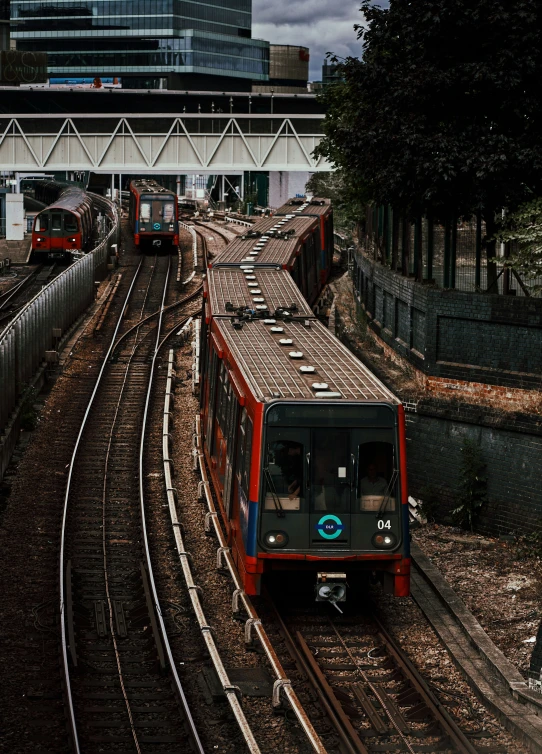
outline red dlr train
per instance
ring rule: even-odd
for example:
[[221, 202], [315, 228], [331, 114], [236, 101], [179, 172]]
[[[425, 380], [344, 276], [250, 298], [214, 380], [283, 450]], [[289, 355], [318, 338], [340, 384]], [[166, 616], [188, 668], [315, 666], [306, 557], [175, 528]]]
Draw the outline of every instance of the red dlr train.
[[129, 219], [136, 247], [140, 249], [151, 247], [156, 251], [163, 248], [167, 251], [179, 246], [179, 221], [177, 197], [174, 192], [162, 187], [154, 180], [143, 178], [130, 181], [130, 192]]
[[386, 591], [398, 596], [409, 595], [410, 567], [406, 461], [405, 415], [401, 402], [315, 317], [289, 272], [256, 256], [220, 264], [229, 255], [229, 246], [215, 261], [205, 280], [200, 371], [201, 429], [204, 452], [221, 507], [231, 549], [247, 594], [259, 594], [264, 577], [282, 572], [308, 572], [314, 575], [317, 599], [337, 602], [345, 598], [347, 581], [354, 584], [365, 571], [380, 578]]

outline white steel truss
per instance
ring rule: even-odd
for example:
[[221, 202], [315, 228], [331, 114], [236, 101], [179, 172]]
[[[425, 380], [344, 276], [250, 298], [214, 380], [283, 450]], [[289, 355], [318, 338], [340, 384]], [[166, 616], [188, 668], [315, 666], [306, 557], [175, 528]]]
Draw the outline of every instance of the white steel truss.
[[[314, 157], [313, 152], [323, 137], [322, 121], [324, 116], [223, 115], [183, 114], [178, 116], [165, 114], [149, 115], [74, 114], [66, 116], [18, 115], [3, 120], [0, 130], [0, 169], [13, 171], [44, 170], [94, 170], [102, 172], [166, 172], [290, 171], [322, 171], [332, 169], [324, 159]], [[86, 125], [90, 118], [93, 128]]]

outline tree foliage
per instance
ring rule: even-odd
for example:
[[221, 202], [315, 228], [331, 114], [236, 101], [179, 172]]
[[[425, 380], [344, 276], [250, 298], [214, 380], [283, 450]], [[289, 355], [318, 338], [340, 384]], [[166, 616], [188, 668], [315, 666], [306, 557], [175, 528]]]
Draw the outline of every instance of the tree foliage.
[[534, 282], [530, 289], [533, 294], [542, 291], [542, 285], [535, 281], [542, 278], [542, 198], [537, 198], [520, 207], [516, 212], [507, 216], [505, 226], [500, 233], [499, 239], [506, 243], [514, 242], [514, 250], [508, 258], [499, 258], [496, 262], [506, 267], [514, 270], [519, 273], [527, 284]]
[[389, 203], [411, 216], [429, 211], [441, 216], [451, 211], [466, 216], [481, 208], [487, 221], [492, 220], [496, 208], [507, 207], [514, 211], [528, 196], [542, 195], [542, 4], [537, 0], [426, 0], [414, 3], [409, 0], [390, 0], [389, 8], [378, 7], [370, 0], [362, 0], [361, 10], [367, 25], [356, 27], [363, 44], [363, 59], [348, 57], [342, 64], [343, 83], [328, 88], [322, 96], [327, 109], [325, 137], [316, 151], [352, 178], [376, 203]]
[[465, 438], [461, 450], [461, 465], [460, 469], [461, 479], [458, 506], [451, 511], [453, 519], [463, 528], [468, 528], [472, 531], [476, 522], [487, 499], [487, 489], [486, 464], [481, 449], [477, 443], [472, 440]]
[[317, 172], [312, 175], [306, 185], [305, 191], [317, 197], [328, 198], [332, 201], [336, 220], [335, 221], [338, 228], [348, 229], [354, 224], [358, 223], [364, 212], [364, 206], [368, 198], [363, 191], [363, 187], [352, 182], [350, 175], [340, 170], [330, 172]]

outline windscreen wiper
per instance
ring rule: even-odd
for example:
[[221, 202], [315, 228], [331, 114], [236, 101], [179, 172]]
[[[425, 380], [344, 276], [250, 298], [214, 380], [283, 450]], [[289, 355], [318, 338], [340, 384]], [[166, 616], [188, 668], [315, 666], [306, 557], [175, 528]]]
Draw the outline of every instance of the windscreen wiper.
[[388, 485], [383, 499], [377, 512], [377, 518], [380, 518], [382, 514], [386, 509], [388, 503], [391, 497], [391, 493], [393, 489], [398, 476], [398, 470], [394, 469], [392, 476]]
[[270, 473], [268, 468], [265, 468], [264, 471], [265, 476], [268, 482], [268, 485], [271, 491], [272, 496], [276, 511], [279, 518], [285, 517], [285, 513], [280, 500]]

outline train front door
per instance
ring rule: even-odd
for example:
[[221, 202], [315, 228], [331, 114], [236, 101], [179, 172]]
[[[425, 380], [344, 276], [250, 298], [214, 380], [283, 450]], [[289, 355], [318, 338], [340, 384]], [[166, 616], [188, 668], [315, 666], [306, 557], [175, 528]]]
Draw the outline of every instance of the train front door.
[[310, 532], [309, 539], [312, 549], [328, 550], [349, 548], [351, 538], [351, 500], [353, 473], [350, 448], [350, 429], [323, 428], [311, 430], [311, 447], [308, 459], [309, 472], [307, 476], [310, 487], [310, 511], [309, 520]]

